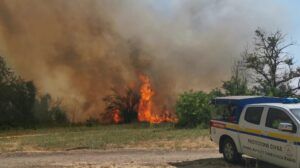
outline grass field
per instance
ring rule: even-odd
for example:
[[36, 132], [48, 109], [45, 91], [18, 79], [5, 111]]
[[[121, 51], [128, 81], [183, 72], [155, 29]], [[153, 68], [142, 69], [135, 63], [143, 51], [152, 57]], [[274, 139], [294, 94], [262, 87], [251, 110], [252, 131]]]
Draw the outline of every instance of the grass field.
[[90, 127], [82, 126], [31, 130], [13, 130], [0, 132], [0, 152], [25, 151], [39, 151], [47, 150], [54, 151], [84, 149], [107, 149], [130, 148], [176, 150], [190, 150], [204, 148], [215, 147], [213, 143], [210, 142], [208, 137], [209, 131], [204, 129], [177, 129], [170, 125], [166, 124], [160, 125], [138, 124], [132, 124], [128, 125], [118, 125], [96, 126]]

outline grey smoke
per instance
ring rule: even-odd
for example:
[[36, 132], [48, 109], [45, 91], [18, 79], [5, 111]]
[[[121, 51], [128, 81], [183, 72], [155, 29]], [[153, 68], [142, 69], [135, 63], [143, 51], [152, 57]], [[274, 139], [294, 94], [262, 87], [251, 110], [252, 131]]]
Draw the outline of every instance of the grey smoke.
[[272, 30], [288, 26], [289, 21], [285, 19], [285, 10], [273, 1], [231, 0], [128, 0], [28, 0], [0, 0], [0, 53], [6, 56], [10, 64], [24, 77], [35, 82], [42, 93], [48, 92], [56, 97], [61, 97], [71, 116], [75, 115], [75, 121], [83, 121], [90, 117], [101, 118], [104, 111], [102, 97], [109, 94], [112, 87], [121, 89], [128, 85], [138, 85], [138, 73], [144, 73], [149, 75], [153, 83], [156, 94], [156, 101], [162, 106], [172, 107], [177, 94], [185, 90], [193, 89], [208, 90], [219, 86], [221, 82], [230, 76], [230, 67], [239, 54], [252, 38], [254, 29], [261, 26], [267, 30]]

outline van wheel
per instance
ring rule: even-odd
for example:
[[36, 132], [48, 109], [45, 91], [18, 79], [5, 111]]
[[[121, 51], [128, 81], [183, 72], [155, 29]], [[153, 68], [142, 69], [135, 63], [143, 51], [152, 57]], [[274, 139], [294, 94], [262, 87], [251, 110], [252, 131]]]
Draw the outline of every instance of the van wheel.
[[240, 162], [242, 157], [241, 158], [241, 154], [239, 154], [234, 143], [231, 139], [227, 138], [223, 143], [222, 147], [223, 155], [224, 158], [227, 162], [232, 163], [238, 163]]

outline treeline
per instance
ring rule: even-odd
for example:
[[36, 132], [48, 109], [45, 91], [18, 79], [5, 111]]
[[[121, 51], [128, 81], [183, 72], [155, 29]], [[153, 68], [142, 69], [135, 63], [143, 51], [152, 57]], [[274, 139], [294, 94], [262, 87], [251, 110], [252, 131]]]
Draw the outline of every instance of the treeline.
[[[201, 91], [190, 91], [182, 93], [178, 98], [175, 107], [178, 120], [177, 125], [183, 127], [208, 127], [209, 121], [217, 110], [209, 103], [215, 96], [250, 95], [259, 95], [279, 97], [299, 97], [300, 82], [296, 82], [300, 77], [300, 67], [296, 66], [293, 58], [287, 54], [286, 49], [294, 44], [292, 43], [286, 43], [283, 34], [279, 31], [272, 33], [267, 33], [260, 29], [255, 31], [255, 40], [251, 49], [247, 48], [241, 55], [240, 59], [233, 65], [232, 74], [229, 80], [223, 82], [222, 86], [213, 90], [209, 93]], [[14, 127], [19, 127], [30, 128], [38, 126], [47, 126], [68, 124], [68, 120], [66, 114], [61, 107], [61, 100], [53, 100], [49, 94], [43, 95], [38, 95], [37, 90], [33, 82], [24, 80], [13, 71], [6, 63], [4, 58], [0, 56], [0, 129]], [[106, 111], [113, 116], [114, 109], [119, 109], [125, 123], [129, 123], [136, 119], [139, 95], [129, 88], [124, 95], [116, 92], [112, 95], [108, 96], [103, 99], [107, 106]], [[92, 118], [88, 123], [95, 122]]]
[[255, 30], [255, 36], [252, 49], [246, 48], [244, 52], [241, 55], [240, 59], [233, 65], [231, 78], [227, 81], [223, 81], [222, 86], [208, 93], [201, 91], [192, 91], [186, 92], [180, 95], [176, 103], [176, 112], [179, 119], [178, 125], [184, 127], [208, 127], [211, 118], [217, 110], [215, 107], [210, 104], [211, 99], [217, 96], [249, 95], [257, 95], [277, 97], [291, 97], [300, 98], [299, 94], [300, 86], [300, 67], [295, 65], [295, 61], [293, 57], [288, 55], [286, 51], [287, 48], [294, 44], [286, 42], [283, 34], [279, 31], [272, 33], [267, 33], [260, 29]]
[[7, 64], [4, 57], [0, 56], [0, 129], [7, 129], [12, 127], [16, 127], [31, 128], [42, 125], [52, 125], [66, 123], [68, 121], [65, 113], [60, 107], [60, 103], [52, 100], [50, 95], [37, 96], [37, 89], [32, 81], [26, 81], [16, 74]]
[[[255, 95], [275, 97], [299, 97], [300, 82], [296, 81], [300, 79], [300, 67], [296, 66], [293, 57], [288, 55], [286, 49], [294, 44], [292, 43], [287, 43], [284, 38], [286, 37], [279, 31], [272, 33], [267, 33], [260, 29], [256, 29], [253, 44], [250, 48], [246, 48], [244, 52], [242, 52], [240, 58], [232, 65], [231, 77], [227, 80], [222, 82], [221, 86], [209, 92], [199, 91], [188, 91], [180, 94], [175, 105], [175, 109], [178, 120], [177, 126], [182, 127], [196, 127], [207, 128], [210, 120], [219, 110], [210, 103], [213, 98], [219, 96]], [[120, 114], [124, 119], [123, 123], [130, 123], [135, 121], [137, 116], [137, 111], [139, 100], [139, 93], [131, 89], [127, 89], [124, 95], [113, 90], [113, 94], [104, 98], [104, 102], [106, 103], [106, 110], [108, 114], [114, 115], [115, 109], [118, 109]]]

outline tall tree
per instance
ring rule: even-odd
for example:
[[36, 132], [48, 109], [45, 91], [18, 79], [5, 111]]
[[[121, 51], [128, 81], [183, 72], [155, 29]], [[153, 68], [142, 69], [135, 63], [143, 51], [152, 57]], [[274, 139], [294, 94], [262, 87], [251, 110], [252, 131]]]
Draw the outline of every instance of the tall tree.
[[262, 94], [269, 96], [276, 96], [283, 97], [288, 96], [295, 95], [300, 88], [300, 86], [293, 84], [296, 79], [300, 76], [300, 67], [295, 66], [294, 58], [287, 53], [286, 49], [294, 44], [289, 42], [288, 44], [285, 40], [285, 35], [281, 31], [277, 31], [274, 33], [267, 33], [260, 29], [256, 29], [255, 34], [254, 48], [252, 51], [246, 50], [243, 57], [246, 67], [253, 72], [253, 78], [256, 83], [254, 89], [257, 93]]
[[25, 81], [11, 70], [7, 64], [4, 58], [0, 56], [0, 127], [22, 126], [27, 127], [33, 125], [34, 117], [32, 111], [35, 99], [36, 91], [34, 84], [30, 81]]
[[225, 95], [246, 95], [250, 94], [250, 90], [248, 88], [248, 81], [246, 77], [246, 72], [242, 61], [236, 61], [233, 66], [232, 69], [232, 74], [230, 80], [226, 81], [223, 81], [223, 83], [222, 87], [225, 92]]

